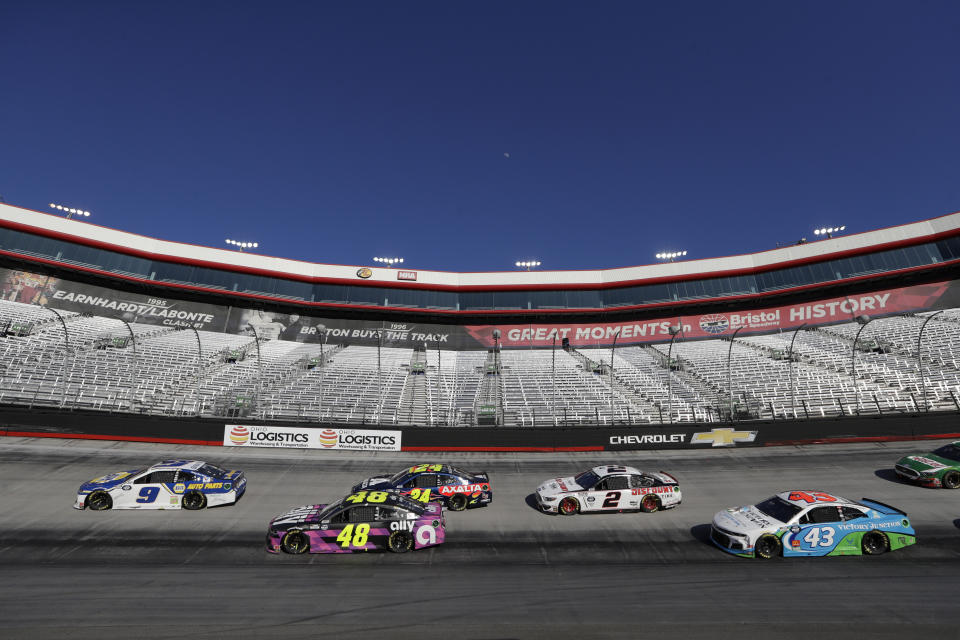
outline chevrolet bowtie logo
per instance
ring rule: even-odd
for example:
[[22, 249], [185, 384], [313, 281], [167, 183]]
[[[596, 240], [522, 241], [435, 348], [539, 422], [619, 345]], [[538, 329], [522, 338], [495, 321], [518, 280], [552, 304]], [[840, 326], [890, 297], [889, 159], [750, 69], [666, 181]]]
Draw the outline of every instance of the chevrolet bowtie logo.
[[708, 432], [703, 432], [695, 433], [690, 440], [691, 444], [695, 444], [712, 443], [712, 447], [733, 446], [738, 442], [753, 442], [757, 435], [757, 431], [737, 431], [731, 428], [716, 428]]

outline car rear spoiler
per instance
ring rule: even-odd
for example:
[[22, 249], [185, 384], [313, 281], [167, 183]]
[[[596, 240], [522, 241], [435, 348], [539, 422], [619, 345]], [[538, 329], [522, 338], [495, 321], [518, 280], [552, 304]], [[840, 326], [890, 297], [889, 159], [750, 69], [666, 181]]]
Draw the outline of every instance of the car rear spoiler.
[[866, 498], [862, 498], [862, 502], [868, 506], [872, 506], [878, 510], [890, 514], [897, 513], [906, 516], [907, 513], [897, 508], [874, 499]]

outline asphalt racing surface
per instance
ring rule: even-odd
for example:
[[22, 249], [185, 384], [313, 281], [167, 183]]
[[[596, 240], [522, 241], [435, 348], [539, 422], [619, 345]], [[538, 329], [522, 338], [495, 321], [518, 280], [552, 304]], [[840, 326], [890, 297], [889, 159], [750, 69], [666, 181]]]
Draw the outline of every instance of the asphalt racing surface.
[[[891, 466], [903, 453], [931, 451], [939, 442], [580, 454], [350, 454], [315, 451], [198, 447], [128, 443], [0, 438], [0, 636], [4, 638], [370, 638], [643, 638], [846, 637], [897, 638], [956, 633], [960, 569], [960, 491], [926, 489], [896, 482]], [[263, 544], [269, 519], [293, 506], [333, 501], [363, 478], [428, 461], [446, 461], [472, 471], [489, 471], [495, 498], [491, 506], [447, 515], [447, 542], [439, 547], [400, 555], [384, 553], [292, 556], [267, 554]], [[851, 498], [872, 497], [908, 511], [920, 543], [882, 556], [759, 560], [731, 557], [708, 543], [708, 523], [720, 508], [755, 502], [786, 489], [820, 489]], [[200, 511], [76, 511], [71, 506], [80, 483], [109, 472], [137, 468], [171, 457], [202, 459], [247, 472], [248, 490], [239, 504]], [[652, 514], [630, 513], [564, 517], [541, 514], [529, 497], [541, 481], [609, 461], [668, 472], [679, 479], [685, 500], [677, 509]]]

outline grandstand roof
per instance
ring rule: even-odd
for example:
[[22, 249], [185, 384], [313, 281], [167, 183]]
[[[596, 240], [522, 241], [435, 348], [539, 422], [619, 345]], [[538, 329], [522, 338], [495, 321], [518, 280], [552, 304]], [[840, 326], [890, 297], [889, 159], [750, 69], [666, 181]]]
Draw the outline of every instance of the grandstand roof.
[[[571, 271], [449, 272], [418, 269], [392, 269], [378, 266], [320, 264], [167, 241], [8, 205], [0, 204], [0, 226], [150, 259], [307, 281], [446, 290], [604, 288], [759, 272], [924, 243], [960, 234], [960, 212], [908, 224], [742, 255], [601, 270]], [[357, 275], [362, 267], [370, 271], [368, 278]]]

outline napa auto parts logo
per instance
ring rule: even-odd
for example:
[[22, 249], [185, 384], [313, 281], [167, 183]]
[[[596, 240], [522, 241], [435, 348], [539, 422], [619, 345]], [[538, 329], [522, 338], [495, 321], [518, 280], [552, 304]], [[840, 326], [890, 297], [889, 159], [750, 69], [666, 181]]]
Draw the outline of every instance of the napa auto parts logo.
[[401, 451], [401, 431], [395, 431], [358, 429], [328, 429], [269, 426], [235, 425], [225, 425], [223, 442], [224, 446], [299, 448], [338, 450]]

